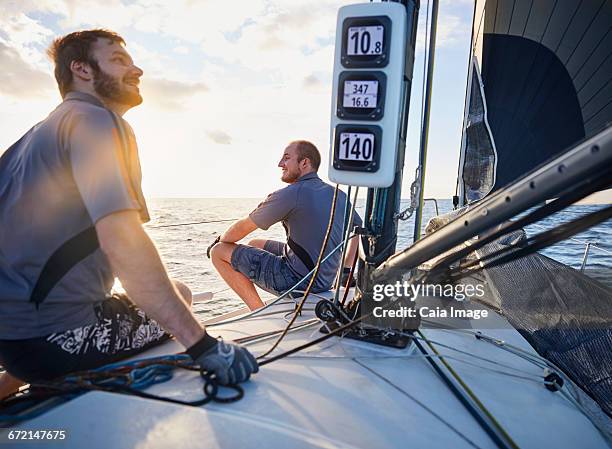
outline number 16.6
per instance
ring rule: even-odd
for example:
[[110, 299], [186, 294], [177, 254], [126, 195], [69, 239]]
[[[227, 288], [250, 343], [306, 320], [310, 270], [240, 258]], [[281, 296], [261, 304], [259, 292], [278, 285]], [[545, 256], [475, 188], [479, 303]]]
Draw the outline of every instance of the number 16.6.
[[359, 97], [356, 97], [352, 98], [352, 106], [355, 107], [368, 107], [369, 105], [369, 100], [367, 97], [363, 98], [363, 102], [362, 99]]

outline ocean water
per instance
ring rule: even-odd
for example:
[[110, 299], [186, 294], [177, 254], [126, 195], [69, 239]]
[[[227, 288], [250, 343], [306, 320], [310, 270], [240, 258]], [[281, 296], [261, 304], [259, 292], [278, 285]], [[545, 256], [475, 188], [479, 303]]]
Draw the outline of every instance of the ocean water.
[[[207, 318], [225, 313], [242, 305], [242, 301], [227, 286], [217, 273], [206, 255], [207, 246], [232, 223], [230, 222], [168, 226], [185, 223], [234, 219], [242, 218], [255, 208], [261, 199], [191, 199], [157, 198], [148, 200], [152, 221], [146, 225], [147, 230], [157, 247], [171, 276], [184, 282], [195, 292], [211, 291], [215, 293], [213, 300], [193, 305], [195, 312], [203, 318]], [[542, 254], [580, 270], [585, 248], [585, 242], [595, 243], [601, 250], [592, 247], [589, 254], [586, 272], [603, 281], [612, 282], [612, 221], [607, 221], [555, 246], [545, 249]], [[527, 228], [528, 236], [568, 220], [600, 208], [600, 206], [580, 205], [571, 207]], [[397, 250], [405, 248], [412, 243], [413, 218], [399, 223]], [[282, 225], [276, 224], [267, 231], [257, 230], [245, 240], [259, 237], [284, 241], [285, 235]], [[433, 202], [426, 202], [423, 215], [423, 224], [437, 214]], [[438, 200], [439, 213], [452, 211], [451, 200]], [[357, 210], [363, 217], [364, 201], [358, 201]], [[260, 292], [263, 298], [272, 297], [268, 293]], [[402, 209], [409, 205], [406, 199], [402, 204]]]

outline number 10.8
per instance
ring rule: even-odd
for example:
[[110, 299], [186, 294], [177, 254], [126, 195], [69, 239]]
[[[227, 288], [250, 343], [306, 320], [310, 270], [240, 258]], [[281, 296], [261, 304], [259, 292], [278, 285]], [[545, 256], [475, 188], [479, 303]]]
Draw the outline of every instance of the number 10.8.
[[361, 55], [374, 54], [382, 54], [382, 42], [378, 40], [374, 42], [374, 48], [371, 52], [372, 44], [372, 36], [369, 30], [358, 30], [351, 34], [350, 34], [349, 38], [351, 42], [352, 48], [352, 54]]

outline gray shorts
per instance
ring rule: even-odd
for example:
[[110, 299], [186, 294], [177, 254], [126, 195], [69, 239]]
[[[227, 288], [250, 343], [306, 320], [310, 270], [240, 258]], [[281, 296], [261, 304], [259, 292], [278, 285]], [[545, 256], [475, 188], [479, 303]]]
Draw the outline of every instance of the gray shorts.
[[[284, 243], [272, 240], [268, 240], [263, 249], [240, 244], [234, 249], [231, 258], [231, 264], [234, 269], [248, 277], [252, 282], [264, 290], [273, 294], [281, 294], [298, 283], [302, 277], [291, 268], [283, 255], [284, 251]], [[309, 279], [305, 279], [298, 287], [298, 290], [303, 290], [307, 287]]]

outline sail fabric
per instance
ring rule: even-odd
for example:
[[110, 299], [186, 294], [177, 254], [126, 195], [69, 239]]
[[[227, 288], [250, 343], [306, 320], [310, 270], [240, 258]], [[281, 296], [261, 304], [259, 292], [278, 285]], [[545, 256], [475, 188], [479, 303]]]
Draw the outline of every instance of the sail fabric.
[[[511, 325], [520, 332], [539, 354], [553, 362], [593, 399], [608, 416], [612, 417], [612, 322], [612, 288], [548, 257], [538, 254], [534, 254], [500, 266], [485, 269], [486, 277], [495, 296], [487, 299], [487, 304], [501, 311]], [[475, 251], [480, 258], [506, 247], [512, 242], [525, 238], [524, 231], [517, 231]]]
[[[471, 202], [506, 185], [580, 141], [596, 134], [612, 121], [612, 0], [586, 0], [579, 2], [564, 2], [552, 0], [478, 0], [475, 10], [473, 37], [473, 56], [477, 69], [471, 68], [465, 118], [458, 187], [461, 205]], [[486, 111], [484, 118], [489, 130], [490, 148], [474, 137], [472, 117], [480, 115], [482, 109]], [[478, 73], [482, 81], [481, 95], [476, 88]], [[482, 96], [483, 103], [472, 99], [473, 95]]]

